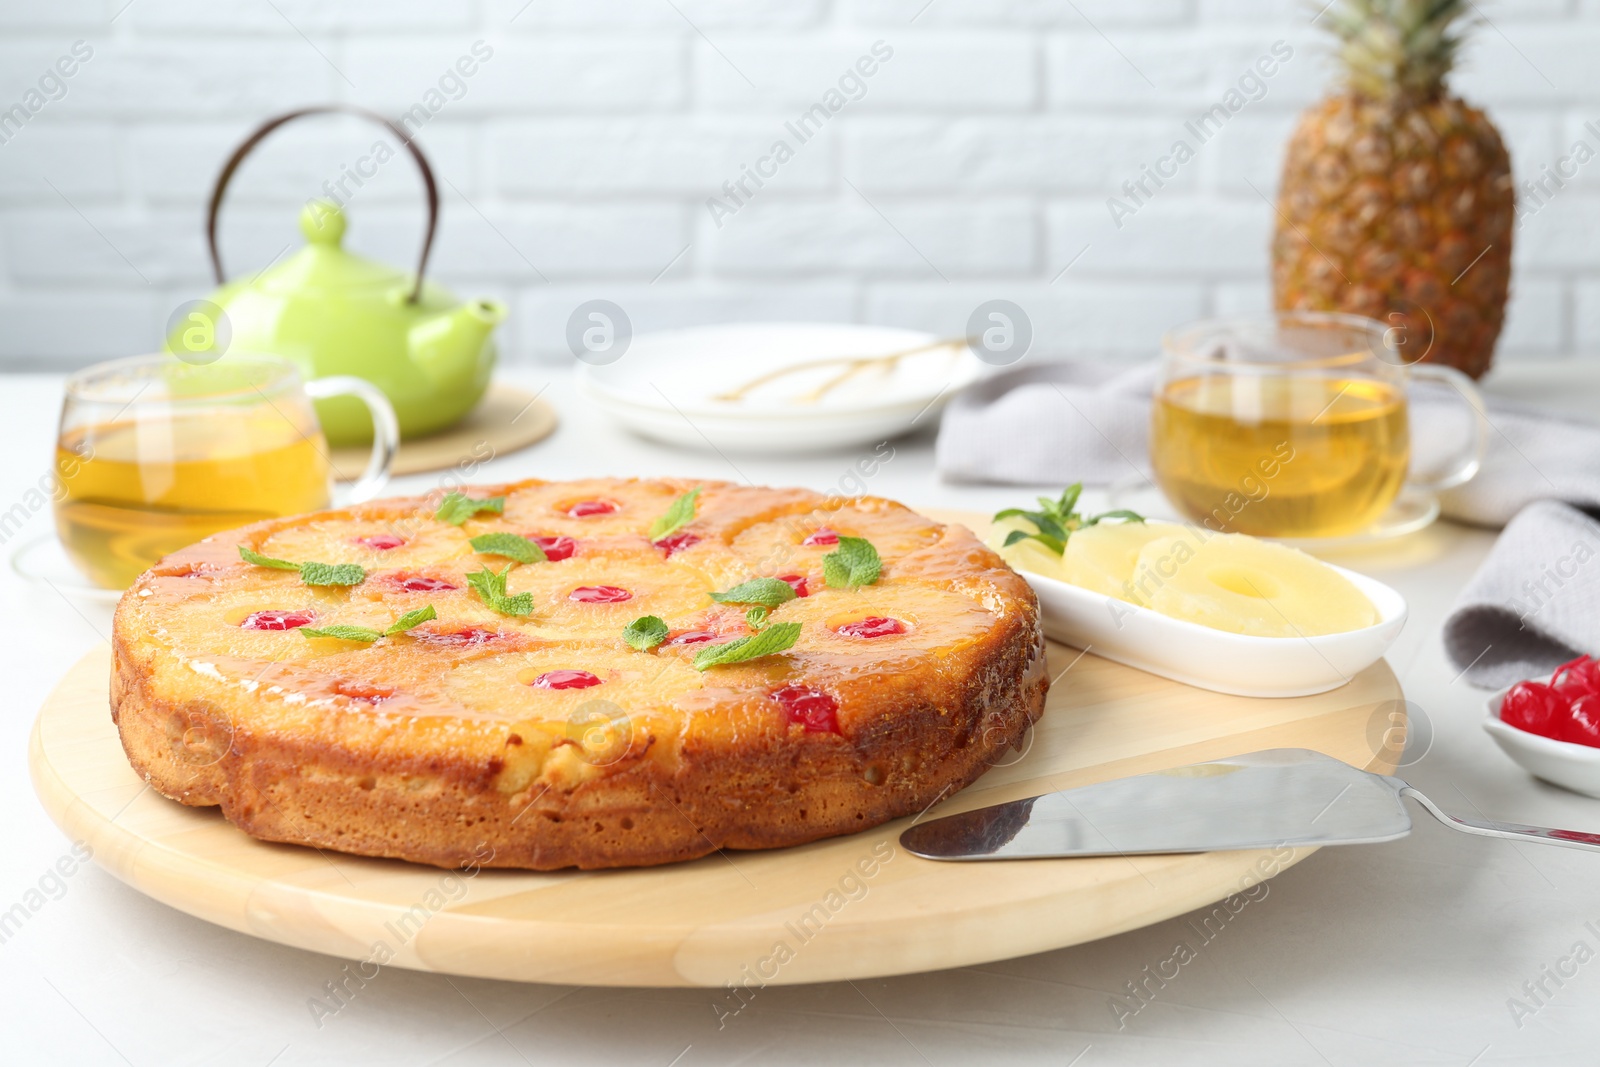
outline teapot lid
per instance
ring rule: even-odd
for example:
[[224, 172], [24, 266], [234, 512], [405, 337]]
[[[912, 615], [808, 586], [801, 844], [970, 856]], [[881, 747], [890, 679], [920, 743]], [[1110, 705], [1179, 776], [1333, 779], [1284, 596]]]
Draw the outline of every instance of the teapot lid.
[[314, 199], [307, 202], [300, 215], [299, 224], [307, 244], [283, 262], [266, 269], [251, 283], [252, 287], [279, 294], [298, 292], [400, 287], [409, 288], [412, 278], [403, 271], [346, 251], [341, 244], [348, 222], [342, 208], [332, 200]]

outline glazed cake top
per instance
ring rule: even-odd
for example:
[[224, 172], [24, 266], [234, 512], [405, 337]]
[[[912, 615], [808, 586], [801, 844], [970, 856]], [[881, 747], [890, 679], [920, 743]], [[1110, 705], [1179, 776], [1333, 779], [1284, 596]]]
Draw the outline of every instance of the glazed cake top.
[[[170, 556], [140, 578], [119, 607], [119, 633], [192, 681], [196, 693], [226, 689], [295, 729], [336, 716], [359, 716], [366, 724], [427, 719], [438, 729], [467, 720], [506, 722], [541, 760], [565, 745], [618, 744], [605, 724], [626, 717], [634, 755], [669, 760], [685, 743], [732, 744], [749, 734], [844, 735], [891, 727], [897, 699], [937, 699], [942, 677], [972, 670], [1002, 619], [1035, 609], [1024, 582], [965, 530], [936, 523], [890, 501], [692, 481], [597, 480], [470, 487], [465, 497], [502, 502], [500, 511], [440, 508], [440, 495], [384, 501], [258, 524], [208, 539]], [[760, 658], [697, 669], [696, 657], [714, 647], [798, 623], [792, 646]], [[825, 558], [840, 551], [840, 538], [867, 540], [881, 559], [881, 572], [868, 584], [828, 584]], [[758, 578], [778, 579], [796, 594], [751, 619], [751, 602], [720, 602], [712, 597]], [[269, 560], [359, 567], [355, 584], [312, 585], [301, 572], [246, 562], [238, 546]], [[480, 552], [471, 543], [489, 533], [531, 539], [545, 558], [529, 563]], [[352, 626], [379, 635], [408, 614], [432, 607], [435, 617], [376, 640], [305, 636], [306, 631]], [[651, 615], [664, 623], [665, 639], [641, 649], [624, 639], [628, 624]], [[687, 523], [662, 536], [660, 522], [694, 490]], [[484, 570], [504, 577], [505, 601], [482, 588]]]

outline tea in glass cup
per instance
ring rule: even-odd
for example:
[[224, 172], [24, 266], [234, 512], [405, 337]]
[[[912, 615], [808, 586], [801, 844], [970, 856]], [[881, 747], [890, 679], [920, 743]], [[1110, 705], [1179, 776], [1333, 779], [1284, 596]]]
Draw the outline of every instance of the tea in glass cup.
[[303, 386], [293, 364], [270, 357], [231, 355], [218, 362], [198, 366], [163, 354], [120, 360], [86, 369], [68, 380], [56, 449], [59, 489], [54, 510], [58, 537], [71, 560], [98, 585], [122, 589], [162, 557], [214, 533], [258, 521], [324, 508], [330, 503], [330, 473], [326, 444], [311, 404], [311, 397], [353, 392], [374, 407], [375, 439], [374, 458], [352, 495], [369, 499], [386, 480], [394, 449], [392, 409], [372, 385], [358, 379], [324, 379]]
[[1429, 490], [1462, 484], [1477, 472], [1487, 440], [1481, 400], [1470, 380], [1455, 370], [1433, 364], [1407, 366], [1383, 324], [1353, 315], [1286, 311], [1263, 319], [1205, 323], [1172, 332], [1165, 340], [1162, 372], [1153, 398], [1150, 449], [1157, 482], [1173, 504], [1189, 518], [1217, 531], [1292, 538], [1334, 537], [1358, 533], [1377, 522], [1407, 483], [1412, 448], [1405, 386], [1414, 377], [1447, 381], [1474, 409], [1474, 439], [1444, 474], [1431, 479], [1410, 478], [1409, 484]]

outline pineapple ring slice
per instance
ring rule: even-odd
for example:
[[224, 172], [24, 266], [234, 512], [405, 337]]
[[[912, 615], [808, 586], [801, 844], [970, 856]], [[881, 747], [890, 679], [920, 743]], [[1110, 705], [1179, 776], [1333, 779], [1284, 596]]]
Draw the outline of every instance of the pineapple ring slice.
[[[447, 674], [444, 684], [451, 696], [467, 707], [492, 708], [496, 716], [511, 720], [572, 722], [574, 740], [593, 732], [601, 716], [640, 721], [657, 719], [679, 696], [704, 686], [703, 676], [686, 661], [676, 657], [642, 655], [615, 641], [575, 642], [459, 663]], [[534, 684], [541, 676], [557, 671], [583, 671], [600, 680], [582, 688], [544, 688]]]
[[1063, 581], [1067, 580], [1062, 558], [1038, 541], [1031, 539], [1020, 540], [1009, 546], [1004, 545], [1005, 538], [1015, 529], [1031, 534], [1035, 528], [1024, 519], [1013, 517], [993, 522], [987, 543], [1015, 569], [1032, 572]]
[[[404, 569], [471, 555], [467, 534], [460, 529], [413, 517], [399, 517], [392, 521], [347, 519], [343, 518], [319, 520], [284, 528], [267, 537], [258, 550], [265, 555], [294, 562], [355, 563], [370, 571]], [[404, 543], [392, 549], [375, 549], [360, 540], [389, 535], [404, 538]]]
[[1215, 534], [1188, 527], [1179, 533], [1150, 540], [1140, 552], [1132, 582], [1149, 607], [1172, 617], [1239, 634], [1273, 637], [1302, 637], [1344, 632], [1369, 627], [1378, 621], [1378, 611], [1361, 591], [1330, 567], [1295, 549], [1238, 534]]
[[1183, 527], [1167, 523], [1118, 522], [1097, 524], [1074, 532], [1068, 541], [1061, 562], [1062, 575], [1066, 581], [1101, 594], [1136, 603], [1143, 603], [1133, 583], [1134, 573], [1142, 550], [1149, 542], [1176, 534]]

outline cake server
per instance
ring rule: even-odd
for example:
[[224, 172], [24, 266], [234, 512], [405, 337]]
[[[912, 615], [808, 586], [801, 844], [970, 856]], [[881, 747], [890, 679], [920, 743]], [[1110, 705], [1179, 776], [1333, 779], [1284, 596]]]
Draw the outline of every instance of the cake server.
[[935, 860], [983, 860], [1177, 853], [1384, 842], [1405, 836], [1413, 825], [1401, 798], [1409, 796], [1444, 824], [1465, 833], [1600, 851], [1600, 835], [1449, 815], [1401, 778], [1362, 771], [1324, 754], [1304, 749], [1273, 749], [1075, 788], [986, 807], [917, 824], [900, 835], [901, 845], [914, 855]]

